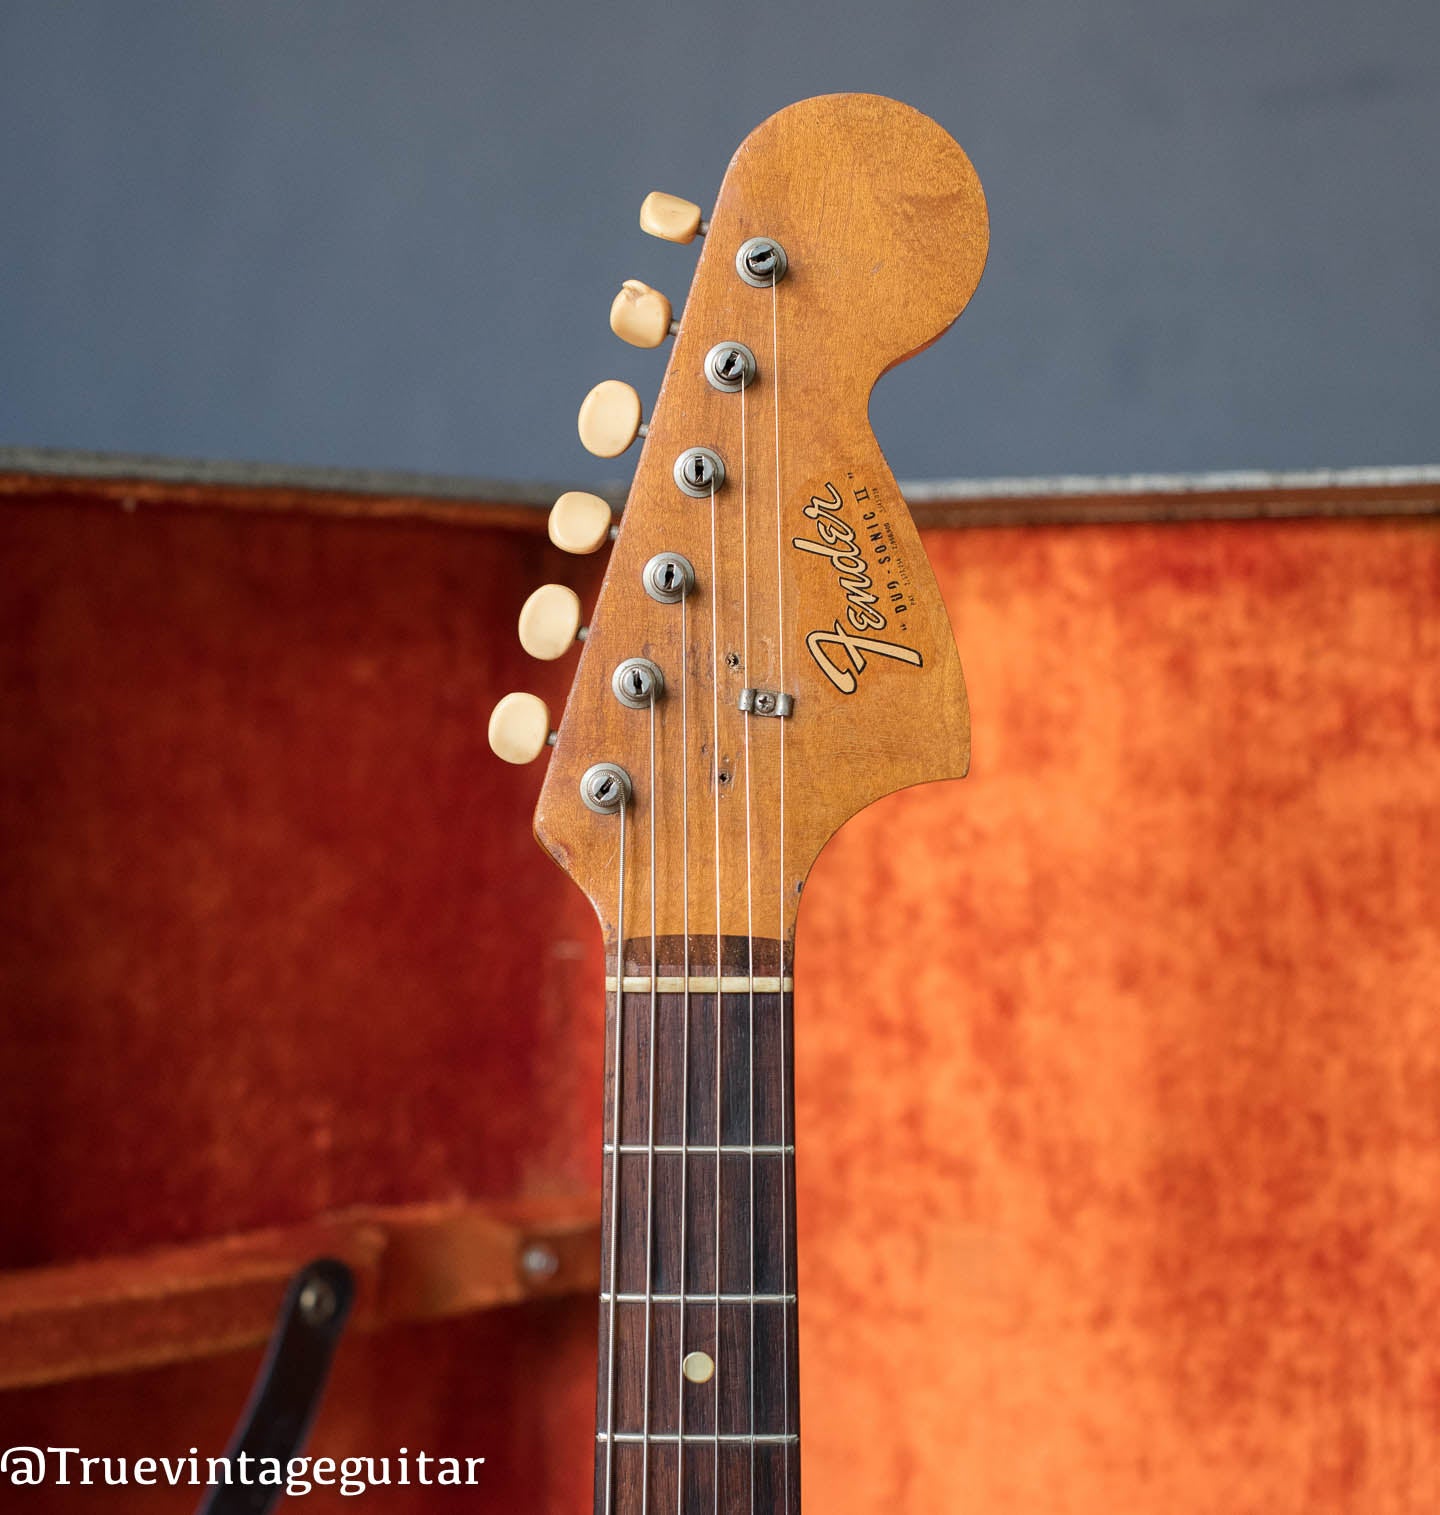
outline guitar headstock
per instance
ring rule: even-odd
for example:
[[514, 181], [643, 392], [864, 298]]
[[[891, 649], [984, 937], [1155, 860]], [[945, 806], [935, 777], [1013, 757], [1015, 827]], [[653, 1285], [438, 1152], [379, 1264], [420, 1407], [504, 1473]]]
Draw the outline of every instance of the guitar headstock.
[[[861, 807], [903, 786], [965, 774], [969, 757], [969, 711], [952, 631], [923, 547], [868, 423], [869, 393], [882, 373], [938, 338], [966, 305], [983, 270], [989, 233], [983, 192], [967, 156], [939, 126], [912, 108], [872, 95], [832, 95], [804, 101], [775, 114], [748, 137], [733, 158], [707, 224], [687, 202], [651, 196], [641, 219], [648, 229], [682, 242], [703, 231], [704, 247], [678, 323], [661, 295], [632, 283], [617, 297], [612, 324], [636, 345], [657, 345], [673, 329], [674, 347], [648, 428], [628, 385], [599, 385], [581, 410], [581, 436], [600, 456], [616, 456], [640, 430], [645, 441], [535, 813], [536, 837], [593, 901], [608, 931], [790, 937], [804, 877], [828, 838]], [[492, 719], [492, 744], [513, 762], [542, 749], [549, 718], [528, 696], [507, 696]], [[567, 645], [579, 613], [565, 590], [528, 604], [527, 643], [543, 656]], [[551, 525], [559, 545], [591, 551], [606, 534], [597, 503], [566, 496]]]

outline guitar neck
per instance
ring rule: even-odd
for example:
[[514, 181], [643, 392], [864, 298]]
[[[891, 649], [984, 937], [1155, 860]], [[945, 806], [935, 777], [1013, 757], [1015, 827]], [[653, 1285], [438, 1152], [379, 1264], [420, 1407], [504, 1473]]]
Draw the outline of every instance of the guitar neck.
[[793, 1130], [793, 994], [788, 946], [772, 940], [691, 936], [627, 941], [620, 978], [613, 956], [608, 967], [604, 1174], [595, 1514], [799, 1515], [799, 1472]]
[[[875, 380], [938, 338], [966, 305], [983, 269], [989, 232], [983, 194], [969, 158], [935, 122], [897, 101], [840, 93], [800, 102], [770, 117], [736, 151], [711, 211], [667, 195], [647, 197], [641, 226], [678, 242], [705, 239], [679, 322], [661, 292], [628, 280], [611, 312], [618, 334], [647, 346], [675, 337], [659, 396], [647, 422], [638, 392], [620, 380], [596, 384], [580, 407], [581, 442], [607, 460], [645, 438], [600, 595], [586, 627], [577, 595], [563, 585], [540, 586], [521, 610], [521, 642], [542, 659], [584, 642], [559, 731], [537, 696], [508, 693], [491, 712], [490, 745], [506, 761], [527, 762], [554, 746], [535, 814], [535, 837], [594, 903], [610, 944], [596, 1480], [596, 1515], [799, 1515], [791, 950], [804, 877], [830, 837], [865, 805], [915, 783], [965, 775], [969, 760], [969, 706], [945, 603], [867, 417]], [[570, 491], [555, 504], [551, 539], [585, 553], [603, 545], [611, 514], [604, 500]]]

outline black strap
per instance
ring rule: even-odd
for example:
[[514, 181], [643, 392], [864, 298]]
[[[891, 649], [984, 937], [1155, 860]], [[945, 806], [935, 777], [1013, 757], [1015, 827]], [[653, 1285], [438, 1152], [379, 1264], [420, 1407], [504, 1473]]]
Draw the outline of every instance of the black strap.
[[[282, 1469], [300, 1450], [320, 1402], [334, 1352], [354, 1300], [354, 1277], [344, 1262], [322, 1258], [305, 1265], [291, 1281], [245, 1411], [227, 1449], [232, 1483], [213, 1486], [196, 1515], [263, 1515], [285, 1491], [282, 1484], [259, 1484], [259, 1459], [277, 1459]], [[248, 1465], [240, 1462], [241, 1454], [248, 1454]]]

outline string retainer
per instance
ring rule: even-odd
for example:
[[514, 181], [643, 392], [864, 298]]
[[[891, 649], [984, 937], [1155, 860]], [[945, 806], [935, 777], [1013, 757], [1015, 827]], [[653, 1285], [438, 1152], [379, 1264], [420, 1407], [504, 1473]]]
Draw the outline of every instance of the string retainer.
[[755, 688], [745, 688], [739, 693], [738, 708], [743, 712], [757, 716], [786, 718], [793, 713], [793, 698], [789, 693]]

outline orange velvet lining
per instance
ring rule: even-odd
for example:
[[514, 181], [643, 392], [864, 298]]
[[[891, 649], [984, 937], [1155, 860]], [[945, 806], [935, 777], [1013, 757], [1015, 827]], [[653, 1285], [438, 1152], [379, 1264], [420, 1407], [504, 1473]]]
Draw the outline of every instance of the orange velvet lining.
[[[1431, 523], [1269, 523], [931, 532], [926, 540], [957, 626], [975, 717], [973, 777], [892, 797], [845, 828], [807, 887], [796, 966], [804, 1484], [812, 1510], [995, 1510], [1009, 1515], [1427, 1513], [1440, 1505], [1440, 907], [1440, 534]], [[530, 841], [526, 819], [538, 776], [491, 760], [483, 718], [504, 688], [533, 686], [560, 703], [565, 675], [519, 655], [512, 617], [535, 582], [594, 574], [526, 534], [442, 526], [156, 510], [131, 516], [54, 499], [1, 510], [0, 975], [6, 1088], [0, 1119], [7, 1214], [0, 1263], [11, 1268], [298, 1220], [348, 1204], [593, 1189], [599, 1169], [599, 947], [589, 908]], [[589, 1502], [594, 1307], [579, 1301], [348, 1342], [312, 1450], [338, 1456], [409, 1446], [490, 1458], [474, 1509], [577, 1512]], [[9, 1438], [140, 1454], [219, 1449], [256, 1359], [244, 1357], [0, 1397]], [[113, 1512], [193, 1509], [194, 1492], [96, 1490], [91, 1502]], [[429, 1511], [439, 1496], [393, 1491], [386, 1510]], [[51, 1490], [34, 1509], [76, 1509], [87, 1491]]]

